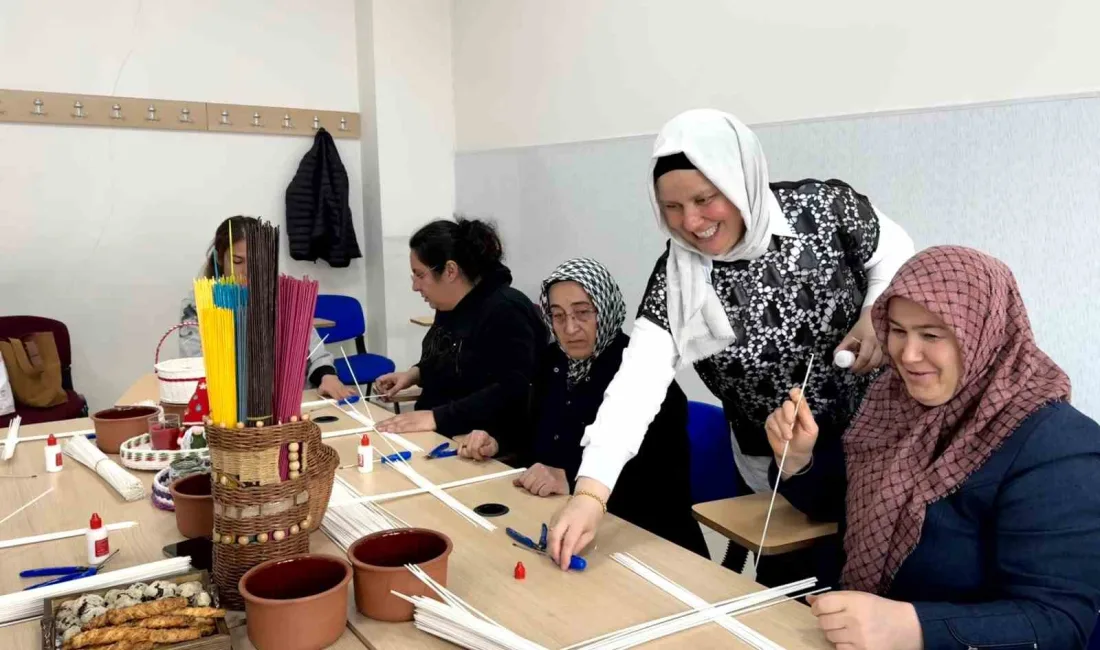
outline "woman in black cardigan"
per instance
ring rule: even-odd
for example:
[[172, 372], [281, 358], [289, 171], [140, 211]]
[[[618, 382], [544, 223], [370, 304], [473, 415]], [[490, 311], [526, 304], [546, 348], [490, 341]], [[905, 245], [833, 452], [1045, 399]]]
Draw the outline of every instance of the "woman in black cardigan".
[[[534, 436], [525, 455], [530, 468], [514, 482], [536, 496], [567, 495], [572, 492], [582, 455], [581, 441], [586, 427], [594, 421], [605, 391], [619, 367], [630, 337], [621, 331], [626, 309], [619, 288], [605, 267], [594, 259], [576, 258], [563, 263], [542, 284], [541, 303], [545, 316], [551, 323], [556, 340], [542, 351], [535, 376], [532, 407]], [[637, 455], [626, 465], [608, 505], [608, 512], [707, 558], [707, 551], [701, 529], [691, 516], [688, 437], [686, 432], [687, 400], [679, 386], [673, 381]], [[460, 443], [460, 455], [477, 459], [492, 456], [498, 449], [494, 437], [477, 430]]]
[[529, 417], [531, 385], [538, 352], [549, 338], [537, 308], [523, 293], [511, 287], [512, 273], [502, 264], [503, 248], [495, 229], [485, 222], [459, 218], [455, 221], [436, 220], [421, 228], [410, 240], [410, 261], [414, 289], [436, 310], [435, 321], [423, 340], [421, 359], [407, 371], [387, 374], [375, 381], [379, 391], [391, 399], [399, 390], [418, 385], [423, 389], [413, 412], [402, 414], [378, 423], [377, 430], [395, 433], [433, 430], [450, 438], [477, 429], [488, 430], [501, 441], [502, 451], [510, 453], [522, 445], [520, 436]]

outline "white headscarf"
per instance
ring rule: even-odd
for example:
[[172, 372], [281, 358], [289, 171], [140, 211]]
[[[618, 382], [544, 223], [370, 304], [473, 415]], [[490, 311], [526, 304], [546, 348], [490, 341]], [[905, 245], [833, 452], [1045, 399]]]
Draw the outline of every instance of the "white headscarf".
[[[696, 109], [677, 115], [663, 127], [655, 142], [648, 181], [652, 201], [660, 228], [673, 242], [667, 262], [667, 284], [668, 318], [671, 333], [683, 366], [720, 352], [736, 339], [722, 304], [711, 283], [711, 263], [716, 260], [725, 262], [756, 259], [767, 252], [772, 235], [795, 236], [770, 186], [766, 161], [761, 147], [754, 133], [732, 115], [712, 109]], [[720, 256], [705, 255], [669, 229], [661, 213], [652, 172], [659, 158], [682, 152], [702, 174], [737, 207], [743, 217], [746, 229], [743, 237], [730, 251]]]

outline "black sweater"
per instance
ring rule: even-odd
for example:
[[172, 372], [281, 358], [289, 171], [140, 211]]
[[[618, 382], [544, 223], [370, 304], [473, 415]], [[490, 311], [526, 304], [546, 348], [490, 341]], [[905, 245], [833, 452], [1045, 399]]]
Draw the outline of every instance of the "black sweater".
[[530, 390], [536, 362], [536, 352], [544, 346], [548, 335], [538, 311], [525, 295], [511, 286], [512, 276], [507, 267], [501, 265], [484, 275], [468, 294], [450, 312], [437, 311], [434, 323], [423, 340], [421, 359], [418, 363], [422, 393], [416, 404], [418, 410], [433, 410], [437, 432], [448, 437], [465, 434], [476, 429], [486, 430], [498, 440], [502, 453], [515, 451], [529, 418]]
[[[688, 438], [686, 429], [687, 399], [677, 383], [672, 382], [659, 413], [649, 427], [638, 454], [626, 464], [608, 504], [608, 512], [705, 557], [709, 556], [701, 530], [691, 515], [690, 474]], [[621, 331], [615, 340], [594, 361], [588, 375], [570, 390], [566, 381], [568, 366], [567, 357], [555, 342], [543, 349], [535, 382], [533, 409], [535, 435], [526, 463], [536, 462], [564, 470], [572, 490], [584, 451], [580, 445], [586, 427], [594, 421], [606, 390], [620, 365], [629, 337]]]

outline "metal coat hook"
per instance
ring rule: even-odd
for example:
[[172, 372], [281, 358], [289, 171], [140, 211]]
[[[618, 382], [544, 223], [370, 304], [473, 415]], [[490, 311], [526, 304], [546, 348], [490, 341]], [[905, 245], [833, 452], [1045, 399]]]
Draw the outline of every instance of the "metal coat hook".
[[190, 112], [189, 108], [183, 107], [180, 112], [179, 122], [184, 123], [192, 123], [193, 121], [190, 116]]
[[261, 121], [261, 116], [259, 112], [254, 112], [251, 123], [252, 127], [262, 127], [263, 125]]
[[231, 125], [229, 118], [229, 110], [222, 110], [220, 117], [220, 125]]
[[283, 117], [283, 123], [282, 125], [284, 129], [291, 129], [295, 128], [290, 116], [287, 112]]
[[348, 130], [347, 123], [347, 118], [342, 118], [341, 117], [339, 130], [342, 131], [346, 131]]
[[320, 129], [321, 128], [320, 121], [318, 116], [314, 116], [312, 122], [312, 127], [315, 131]]
[[75, 111], [71, 114], [73, 118], [82, 119], [86, 117], [84, 110], [83, 104], [79, 101], [75, 101], [73, 106]]
[[116, 103], [112, 106], [111, 111], [110, 118], [114, 120], [120, 120], [124, 119], [122, 113], [122, 109], [120, 105]]
[[48, 115], [43, 111], [44, 103], [41, 99], [36, 98], [33, 103], [34, 104], [34, 108], [31, 113], [33, 115], [39, 117]]
[[150, 104], [147, 109], [147, 113], [146, 120], [152, 122], [160, 121], [156, 113], [157, 109], [154, 105]]

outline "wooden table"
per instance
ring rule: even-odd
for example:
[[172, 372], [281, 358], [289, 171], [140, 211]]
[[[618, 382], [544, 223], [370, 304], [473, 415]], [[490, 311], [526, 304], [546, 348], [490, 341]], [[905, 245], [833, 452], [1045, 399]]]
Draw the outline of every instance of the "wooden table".
[[[499, 479], [447, 491], [471, 508], [489, 501], [508, 505], [510, 513], [492, 520], [499, 528], [491, 533], [472, 525], [429, 494], [387, 501], [387, 508], [411, 524], [444, 531], [456, 544], [449, 563], [448, 587], [471, 604], [521, 635], [550, 648], [558, 648], [633, 624], [685, 610], [685, 606], [607, 558], [611, 552], [628, 551], [710, 602], [760, 589], [752, 581], [611, 516], [605, 518], [584, 573], [563, 573], [537, 554], [513, 546], [503, 529], [507, 525], [534, 535], [562, 503], [561, 498], [540, 499], [515, 488], [509, 479]], [[42, 442], [20, 443], [13, 460], [0, 470], [7, 473], [40, 473], [35, 480], [0, 480], [0, 517], [53, 485], [56, 490], [0, 527], [0, 540], [84, 526], [93, 509], [107, 522], [140, 521], [139, 527], [112, 533], [112, 549], [119, 549], [111, 568], [121, 568], [162, 558], [162, 546], [180, 539], [172, 514], [155, 509], [148, 500], [126, 504], [104, 481], [69, 458], [61, 474], [42, 473]], [[807, 607], [791, 602], [740, 617], [742, 621], [791, 650], [829, 648]], [[381, 623], [358, 615], [349, 597], [349, 629], [335, 648], [449, 648], [454, 647], [415, 629], [412, 623]], [[0, 579], [0, 593], [9, 593], [25, 586], [16, 573], [23, 568], [84, 562], [83, 538], [6, 549]], [[499, 471], [505, 467], [494, 461], [479, 463], [453, 457], [429, 461], [417, 454], [411, 462], [428, 480], [438, 483]], [[653, 643], [654, 648], [741, 647], [727, 632], [712, 624]], [[381, 467], [364, 476], [351, 469], [337, 471], [363, 494], [390, 492], [411, 487], [405, 477]], [[0, 648], [35, 647], [37, 621], [0, 629]], [[91, 427], [87, 419], [21, 427], [24, 436]], [[355, 462], [357, 434], [325, 440], [340, 454], [342, 464]], [[319, 426], [329, 432], [360, 426], [340, 411], [330, 407], [313, 413], [338, 416], [338, 421]], [[311, 536], [311, 552], [345, 554], [319, 531]], [[407, 438], [427, 450], [443, 439], [435, 433], [407, 434]], [[155, 382], [143, 377], [127, 394], [127, 400], [140, 396], [139, 385], [153, 391], [144, 395], [155, 398]], [[514, 565], [521, 560], [527, 568], [526, 581], [513, 580]], [[372, 417], [381, 420], [392, 414], [371, 404]], [[133, 472], [149, 483], [153, 473]], [[252, 647], [238, 637], [234, 648]], [[317, 399], [314, 391], [307, 391], [304, 400]], [[384, 442], [374, 443], [388, 452]]]
[[410, 318], [410, 322], [414, 324], [426, 327], [431, 327], [434, 323], [434, 315], [430, 315], [428, 316], [423, 316]]
[[771, 493], [761, 493], [697, 504], [693, 508], [694, 517], [703, 524], [721, 533], [739, 545], [763, 556], [783, 554], [809, 547], [816, 539], [838, 533], [836, 523], [815, 522], [796, 509], [781, 495], [777, 495], [764, 546], [760, 549], [760, 542], [771, 497]]
[[330, 320], [322, 318], [314, 318], [313, 323], [313, 328], [330, 328], [336, 325], [335, 321]]

